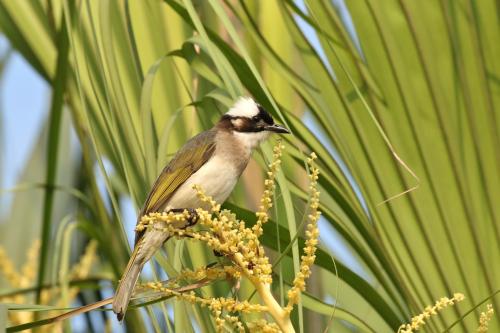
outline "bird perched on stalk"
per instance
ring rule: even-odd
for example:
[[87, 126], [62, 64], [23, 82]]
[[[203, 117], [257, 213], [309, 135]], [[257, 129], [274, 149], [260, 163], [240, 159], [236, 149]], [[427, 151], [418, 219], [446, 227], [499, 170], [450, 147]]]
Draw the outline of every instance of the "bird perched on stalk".
[[[193, 189], [193, 185], [198, 185], [219, 204], [223, 203], [231, 193], [239, 178], [249, 161], [253, 150], [272, 133], [290, 133], [286, 128], [275, 123], [269, 113], [251, 98], [241, 97], [219, 121], [214, 127], [193, 137], [180, 149], [161, 173], [155, 182], [138, 217], [138, 224], [142, 216], [155, 212], [181, 212], [187, 209], [190, 213], [190, 223], [196, 222], [195, 208], [204, 208], [205, 204], [200, 201]], [[168, 233], [150, 228], [136, 233], [134, 250], [116, 290], [113, 300], [113, 311], [117, 314], [118, 320], [122, 320], [124, 316], [136, 282], [144, 265], [164, 243], [169, 237]]]

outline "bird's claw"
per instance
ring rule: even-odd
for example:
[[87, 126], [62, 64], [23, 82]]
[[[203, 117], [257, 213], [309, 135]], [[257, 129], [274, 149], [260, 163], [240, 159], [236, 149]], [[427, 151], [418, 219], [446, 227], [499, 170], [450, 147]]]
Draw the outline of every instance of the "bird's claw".
[[217, 257], [221, 257], [224, 256], [224, 253], [220, 252], [216, 250], [213, 250], [213, 254]]
[[196, 210], [192, 208], [187, 208], [189, 209], [185, 209], [188, 211], [189, 215], [187, 219], [188, 225], [186, 226], [192, 226], [196, 224], [198, 222], [199, 216]]
[[186, 211], [188, 212], [188, 216], [186, 217], [186, 221], [187, 223], [185, 227], [189, 227], [194, 225], [198, 222], [199, 216], [195, 209], [191, 208], [176, 208], [172, 209], [168, 212], [177, 213], [182, 213]]

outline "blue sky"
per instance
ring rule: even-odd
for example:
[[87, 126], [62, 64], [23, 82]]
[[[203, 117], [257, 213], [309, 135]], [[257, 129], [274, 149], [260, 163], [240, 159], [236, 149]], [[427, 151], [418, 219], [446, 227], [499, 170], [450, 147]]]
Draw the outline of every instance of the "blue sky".
[[[1, 165], [0, 188], [5, 189], [15, 186], [19, 175], [23, 170], [24, 163], [31, 151], [39, 132], [42, 122], [46, 118], [50, 97], [50, 90], [46, 83], [29, 65], [20, 55], [14, 52], [10, 56], [6, 67], [0, 81], [0, 161]], [[0, 214], [5, 213], [9, 202], [9, 195], [0, 195]], [[8, 47], [8, 43], [4, 36], [0, 35], [0, 55], [4, 55]]]

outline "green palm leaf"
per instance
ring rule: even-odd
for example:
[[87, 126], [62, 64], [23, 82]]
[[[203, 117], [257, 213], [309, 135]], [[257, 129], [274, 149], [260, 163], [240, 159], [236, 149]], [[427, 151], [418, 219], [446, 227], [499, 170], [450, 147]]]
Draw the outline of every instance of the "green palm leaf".
[[[101, 239], [103, 254], [118, 279], [127, 258], [125, 236], [119, 198], [130, 197], [139, 208], [159, 170], [188, 137], [212, 125], [236, 96], [249, 92], [277, 118], [291, 128], [294, 134], [288, 140], [274, 222], [266, 226], [265, 245], [278, 253], [288, 265], [275, 266], [283, 275], [278, 293], [284, 293], [289, 273], [283, 267], [298, 267], [302, 245], [300, 211], [308, 199], [302, 183], [304, 152], [314, 151], [319, 155], [320, 181], [324, 222], [338, 231], [365, 273], [355, 273], [350, 263], [322, 248], [317, 257], [321, 294], [306, 297], [293, 323], [306, 333], [309, 325], [305, 317], [315, 312], [326, 325], [330, 308], [322, 301], [325, 296], [335, 297], [334, 287], [340, 288], [334, 326], [337, 331], [350, 331], [345, 321], [363, 330], [379, 332], [394, 329], [440, 297], [460, 291], [467, 295], [465, 303], [431, 319], [429, 326], [434, 332], [445, 329], [477, 304], [500, 289], [500, 251], [500, 207], [496, 202], [500, 194], [500, 116], [494, 111], [500, 107], [500, 39], [498, 5], [495, 1], [438, 1], [421, 3], [399, 0], [376, 2], [371, 0], [346, 2], [348, 12], [329, 1], [212, 1], [205, 3], [167, 0], [163, 2], [91, 1], [20, 2], [0, 1], [0, 28], [12, 45], [53, 88], [55, 102], [64, 95], [82, 148], [84, 173], [91, 181], [85, 189], [93, 206], [94, 228], [113, 240], [108, 243]], [[173, 273], [185, 265], [198, 266], [214, 260], [201, 245], [169, 242], [166, 247], [167, 259], [159, 257], [164, 270]], [[175, 306], [175, 330], [192, 330], [193, 317], [202, 330], [214, 330], [208, 311], [169, 300], [167, 306]], [[237, 189], [230, 206], [250, 222], [254, 220], [244, 207], [253, 204]], [[56, 62], [62, 53], [57, 33], [66, 25], [69, 50], [67, 68]], [[456, 331], [470, 332], [478, 326], [478, 310], [461, 321]], [[107, 192], [104, 200], [95, 184], [94, 162], [104, 176]], [[205, 287], [207, 294], [228, 293], [226, 286]], [[271, 150], [265, 145], [257, 159], [261, 165]], [[45, 229], [50, 231], [50, 203], [46, 205]], [[150, 318], [157, 330], [161, 328], [148, 305]], [[491, 331], [500, 329], [497, 317], [490, 323]], [[67, 84], [62, 88], [62, 67], [66, 69]], [[500, 310], [498, 297], [491, 298], [496, 311]], [[47, 169], [59, 172], [52, 160]], [[127, 323], [141, 325], [136, 316]], [[41, 277], [48, 268], [45, 262], [41, 267]], [[111, 210], [105, 210], [105, 200], [111, 202]], [[52, 142], [49, 149], [57, 151], [57, 142]], [[253, 292], [243, 285], [241, 294]], [[62, 111], [59, 101], [52, 109]], [[113, 171], [104, 167], [109, 162]], [[45, 243], [51, 239], [46, 232]]]

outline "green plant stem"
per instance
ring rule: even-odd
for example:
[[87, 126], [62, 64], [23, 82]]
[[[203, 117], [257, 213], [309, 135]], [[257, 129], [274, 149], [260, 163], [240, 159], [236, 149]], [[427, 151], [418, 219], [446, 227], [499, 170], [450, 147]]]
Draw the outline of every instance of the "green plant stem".
[[[60, 140], [60, 133], [65, 90], [69, 63], [68, 64], [69, 44], [66, 26], [63, 18], [61, 27], [58, 33], [58, 48], [57, 67], [55, 77], [53, 81], [53, 94], [50, 114], [49, 119], [49, 130], [47, 148], [47, 160], [46, 183], [47, 185], [44, 196], [41, 236], [42, 241], [39, 259], [39, 266], [37, 280], [37, 286], [43, 285], [49, 256], [49, 247], [51, 232], [52, 211], [54, 199], [54, 185], [56, 181], [58, 162], [58, 152]], [[41, 296], [41, 288], [36, 291], [36, 301], [40, 304]]]

